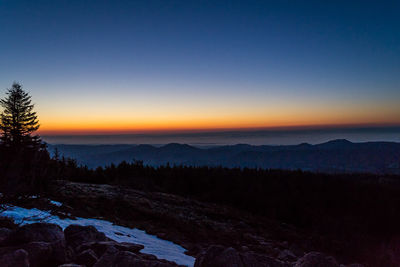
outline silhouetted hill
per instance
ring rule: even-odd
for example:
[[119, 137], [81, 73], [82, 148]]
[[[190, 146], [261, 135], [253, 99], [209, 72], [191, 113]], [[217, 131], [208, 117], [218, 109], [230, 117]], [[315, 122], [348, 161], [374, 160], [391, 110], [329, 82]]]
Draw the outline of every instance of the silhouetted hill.
[[53, 152], [56, 147], [62, 155], [76, 159], [78, 163], [86, 165], [91, 168], [108, 165], [112, 163], [116, 164], [124, 161], [141, 160], [146, 164], [154, 166], [164, 165], [168, 163], [172, 165], [214, 166], [235, 167], [247, 167], [289, 169], [298, 169], [323, 172], [359, 172], [382, 173], [400, 173], [400, 143], [388, 142], [375, 142], [355, 143], [345, 140], [334, 140], [322, 144], [312, 145], [305, 143], [297, 145], [277, 146], [271, 146], [267, 145], [257, 146], [242, 144], [209, 148], [201, 148], [183, 144], [172, 143], [159, 147], [148, 145], [49, 145], [49, 150]]

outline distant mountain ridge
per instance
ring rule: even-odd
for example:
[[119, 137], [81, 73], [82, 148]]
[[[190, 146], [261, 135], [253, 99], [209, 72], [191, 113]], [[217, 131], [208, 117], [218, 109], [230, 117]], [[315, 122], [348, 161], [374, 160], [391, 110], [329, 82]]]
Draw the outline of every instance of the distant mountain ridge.
[[117, 164], [123, 161], [141, 160], [146, 164], [155, 166], [164, 165], [168, 163], [172, 165], [214, 166], [263, 168], [302, 170], [333, 173], [344, 172], [359, 172], [400, 174], [400, 143], [392, 142], [375, 142], [353, 143], [344, 139], [339, 139], [315, 145], [304, 143], [297, 145], [286, 145], [276, 146], [266, 145], [256, 146], [243, 144], [220, 146], [209, 148], [202, 148], [184, 144], [172, 143], [159, 147], [148, 145], [49, 145], [49, 149], [53, 154], [56, 148], [62, 155], [76, 159], [78, 163], [92, 168], [109, 165], [112, 163]]

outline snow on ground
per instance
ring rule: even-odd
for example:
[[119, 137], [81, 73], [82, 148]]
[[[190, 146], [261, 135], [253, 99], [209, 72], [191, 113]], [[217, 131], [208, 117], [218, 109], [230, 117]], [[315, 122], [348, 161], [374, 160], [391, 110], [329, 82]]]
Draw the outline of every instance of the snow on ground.
[[99, 231], [104, 233], [108, 237], [118, 242], [129, 242], [143, 245], [144, 247], [141, 252], [154, 255], [158, 258], [176, 262], [177, 264], [189, 266], [193, 266], [196, 259], [183, 253], [186, 252], [184, 248], [170, 241], [163, 240], [153, 235], [150, 235], [141, 230], [115, 225], [108, 221], [96, 219], [79, 218], [78, 216], [76, 220], [70, 219], [61, 219], [57, 216], [50, 214], [49, 212], [36, 209], [27, 209], [15, 206], [7, 206], [5, 210], [0, 215], [3, 216], [13, 218], [16, 223], [27, 224], [38, 222], [45, 222], [57, 224], [64, 229], [71, 224], [75, 224], [85, 226], [92, 225]]
[[50, 200], [50, 203], [58, 207], [61, 207], [62, 205], [62, 203], [52, 200]]

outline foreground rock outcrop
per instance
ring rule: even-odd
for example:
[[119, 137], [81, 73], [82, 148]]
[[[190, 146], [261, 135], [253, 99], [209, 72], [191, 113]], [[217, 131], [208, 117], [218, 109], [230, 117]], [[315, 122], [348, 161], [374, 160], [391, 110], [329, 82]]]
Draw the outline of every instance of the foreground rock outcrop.
[[317, 267], [339, 267], [339, 265], [335, 258], [326, 255], [322, 253], [316, 252], [310, 252], [296, 262], [295, 267], [312, 267], [310, 266]]
[[[120, 243], [112, 240], [92, 226], [70, 225], [64, 231], [58, 225], [47, 223], [34, 223], [16, 227], [0, 227], [0, 267], [51, 267], [55, 266], [64, 267], [123, 267], [127, 266], [138, 267], [177, 267], [177, 263], [155, 258], [157, 257], [139, 252], [145, 247], [141, 245], [130, 243]], [[343, 265], [339, 265], [335, 258], [319, 252], [302, 253], [293, 247], [289, 250], [287, 242], [279, 243], [264, 243], [265, 249], [275, 251], [268, 254], [254, 251], [245, 246], [239, 248], [235, 247], [218, 245], [211, 245], [196, 255], [196, 261], [194, 267], [302, 267], [346, 267]], [[362, 265], [350, 265], [353, 266], [362, 267]], [[277, 249], [278, 245], [284, 249]]]
[[364, 267], [362, 264], [339, 265], [335, 258], [319, 252], [310, 252], [299, 258], [294, 261], [286, 261], [249, 251], [239, 251], [234, 248], [230, 247], [227, 248], [222, 246], [215, 245], [211, 246], [205, 251], [198, 255], [194, 267]]
[[13, 267], [17, 266], [22, 267], [29, 267], [30, 265], [29, 259], [28, 256], [28, 252], [22, 249], [10, 248], [1, 248], [0, 251], [0, 266], [5, 267]]
[[[310, 251], [319, 251], [321, 244], [328, 244], [327, 240], [320, 236], [312, 236], [286, 224], [273, 221], [225, 206], [219, 205], [159, 192], [147, 192], [136, 190], [126, 187], [110, 185], [77, 183], [64, 181], [58, 181], [53, 184], [52, 197], [65, 204], [58, 211], [81, 217], [100, 217], [120, 225], [144, 230], [161, 238], [172, 241], [188, 250], [188, 254], [196, 258], [196, 266], [293, 266], [297, 264], [301, 266], [312, 266], [312, 256], [305, 257]], [[91, 252], [86, 252], [83, 256], [93, 258]], [[357, 261], [352, 258], [346, 259], [341, 261], [352, 262]], [[324, 251], [328, 254], [332, 254], [326, 247]], [[102, 246], [102, 253], [107, 250]]]
[[227, 266], [244, 267], [250, 266], [269, 267], [288, 267], [293, 265], [264, 255], [257, 254], [253, 252], [239, 252], [235, 249], [231, 247], [227, 248], [220, 246], [215, 246], [210, 247], [205, 251], [199, 255], [195, 263], [195, 267], [223, 267]]
[[9, 232], [8, 236], [0, 243], [3, 249], [9, 249], [14, 248], [23, 250], [27, 253], [29, 261], [29, 266], [52, 266], [66, 262], [66, 244], [63, 231], [59, 226], [53, 224], [43, 223], [35, 223], [22, 226]]
[[108, 238], [102, 233], [98, 231], [92, 226], [69, 225], [64, 231], [58, 225], [46, 223], [35, 223], [22, 226], [15, 229], [0, 228], [0, 267], [52, 267], [56, 266], [69, 267], [75, 267], [82, 266], [91, 267], [136, 266], [151, 267], [155, 266], [164, 267], [173, 267], [178, 265], [172, 262], [158, 259], [152, 255], [140, 253], [144, 246], [128, 243], [119, 243]]

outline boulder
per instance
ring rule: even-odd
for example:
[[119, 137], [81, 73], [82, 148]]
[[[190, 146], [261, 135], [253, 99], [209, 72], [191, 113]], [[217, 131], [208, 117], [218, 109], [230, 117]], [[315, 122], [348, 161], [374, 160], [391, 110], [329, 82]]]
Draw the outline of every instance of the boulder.
[[96, 267], [118, 267], [123, 266], [138, 267], [143, 267], [147, 266], [142, 261], [136, 254], [129, 252], [118, 252], [115, 254], [111, 254], [107, 253], [103, 255], [103, 257], [93, 266]]
[[99, 260], [93, 267], [123, 267], [127, 266], [132, 267], [176, 267], [177, 264], [163, 260], [159, 260], [157, 259], [151, 260], [143, 258], [141, 254], [137, 254], [127, 251], [119, 251], [115, 248], [109, 248], [103, 255]]
[[221, 246], [214, 245], [209, 247], [201, 256], [197, 257], [195, 264], [195, 267], [222, 267], [226, 266], [239, 267], [244, 267], [243, 263], [238, 252], [234, 248], [228, 247], [230, 248], [225, 248]]
[[[65, 240], [63, 231], [58, 225], [46, 223], [35, 223], [21, 226], [10, 234], [2, 243], [2, 245], [13, 246], [19, 246], [29, 252], [30, 258], [34, 261], [32, 264], [36, 262], [43, 262], [44, 257], [47, 258], [49, 263], [53, 265], [60, 264], [65, 262]], [[42, 255], [44, 252], [46, 255]]]
[[88, 249], [81, 252], [81, 253], [77, 255], [76, 260], [77, 263], [84, 265], [87, 267], [90, 267], [94, 265], [98, 260], [98, 258], [96, 254], [90, 249]]
[[31, 224], [23, 225], [11, 233], [3, 242], [3, 244], [8, 245], [17, 245], [24, 244], [32, 242], [46, 242], [50, 243], [59, 242], [64, 242], [64, 234], [60, 226], [54, 224], [44, 223], [35, 223]]
[[32, 242], [27, 244], [21, 245], [21, 249], [22, 248], [27, 251], [29, 255], [29, 259], [31, 267], [38, 266], [38, 267], [47, 266], [54, 266], [65, 262], [66, 258], [65, 249], [65, 242], [58, 241], [50, 243], [44, 242]]
[[28, 252], [28, 256], [30, 264], [30, 267], [55, 266], [54, 265], [57, 261], [57, 260], [53, 258], [53, 249], [51, 244], [46, 242], [32, 242], [22, 246], [23, 249]]
[[135, 253], [139, 252], [140, 250], [144, 249], [144, 246], [139, 244], [130, 243], [126, 242], [121, 242], [123, 243], [117, 243], [116, 248], [120, 250], [121, 251], [129, 251]]
[[19, 227], [17, 226], [19, 225], [15, 224], [14, 220], [8, 217], [6, 217], [0, 216], [0, 228], [15, 229]]
[[339, 265], [336, 260], [332, 257], [319, 252], [312, 252], [308, 253], [297, 261], [295, 265], [295, 267], [339, 267]]
[[85, 267], [87, 266], [71, 263], [66, 264], [58, 265], [58, 267]]
[[92, 250], [98, 257], [101, 257], [110, 247], [115, 248], [115, 245], [118, 243], [114, 241], [100, 241], [98, 242], [86, 242], [76, 247], [75, 250], [78, 254], [79, 253], [88, 249]]
[[285, 261], [289, 261], [291, 262], [296, 260], [297, 258], [295, 254], [290, 250], [289, 249], [285, 249], [281, 251], [278, 256], [279, 259]]
[[30, 267], [29, 263], [28, 252], [22, 249], [8, 248], [1, 248], [0, 251], [0, 263], [1, 267]]
[[246, 252], [240, 254], [243, 265], [247, 267], [291, 267], [292, 265], [275, 259], [275, 258], [270, 257], [265, 255], [261, 255], [253, 252]]
[[152, 260], [157, 260], [157, 257], [155, 255], [149, 254], [143, 254], [142, 252], [141, 256], [143, 259]]
[[98, 257], [102, 256], [108, 248], [113, 247], [119, 250], [120, 251], [129, 251], [135, 253], [139, 252], [140, 250], [144, 248], [144, 246], [136, 244], [123, 242], [125, 243], [120, 243], [113, 241], [101, 241], [97, 242], [87, 242], [82, 244], [75, 249], [78, 253], [83, 251], [89, 249], [93, 250], [96, 254]]
[[110, 239], [106, 237], [104, 233], [99, 232], [95, 227], [91, 226], [69, 225], [64, 231], [66, 241], [68, 246], [70, 246], [75, 249], [76, 248], [80, 245], [87, 242], [104, 241], [109, 241]]
[[12, 232], [13, 231], [7, 228], [0, 228], [0, 244], [9, 237]]
[[196, 261], [194, 267], [224, 267], [228, 266], [239, 267], [279, 267], [290, 266], [290, 265], [270, 257], [264, 255], [260, 255], [250, 251], [243, 252], [239, 252], [235, 249], [230, 247], [228, 248], [216, 245], [214, 245], [209, 247], [206, 251], [197, 256]]
[[107, 266], [112, 267], [113, 265], [113, 263], [117, 253], [120, 252], [113, 246], [109, 247], [107, 249], [99, 259], [93, 266], [94, 267], [105, 267]]

